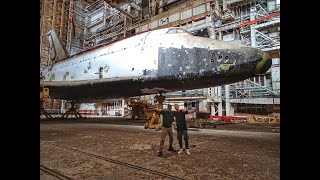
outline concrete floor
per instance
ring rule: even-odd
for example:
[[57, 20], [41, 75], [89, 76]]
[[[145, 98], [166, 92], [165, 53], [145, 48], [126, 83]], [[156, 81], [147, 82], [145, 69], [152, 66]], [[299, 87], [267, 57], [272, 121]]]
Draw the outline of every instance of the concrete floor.
[[[119, 118], [100, 118], [80, 120], [40, 120], [40, 142], [41, 146], [40, 161], [41, 165], [58, 174], [59, 178], [55, 177], [42, 169], [40, 173], [40, 179], [136, 179], [247, 179], [280, 179], [280, 133], [272, 131], [272, 127], [267, 125], [263, 126], [245, 124], [221, 125], [214, 129], [202, 129], [198, 131], [189, 131], [190, 155], [173, 153], [169, 154], [166, 150], [168, 146], [168, 136], [165, 143], [165, 158], [157, 157], [161, 131], [157, 131], [143, 128], [143, 120], [134, 120]], [[174, 131], [174, 148], [178, 150], [178, 143], [176, 139], [176, 131]]]

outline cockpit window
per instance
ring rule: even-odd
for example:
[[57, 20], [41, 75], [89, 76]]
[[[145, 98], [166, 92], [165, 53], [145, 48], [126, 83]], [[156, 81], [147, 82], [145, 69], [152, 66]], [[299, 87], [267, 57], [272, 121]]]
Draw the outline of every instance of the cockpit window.
[[167, 34], [173, 34], [180, 33], [184, 33], [191, 34], [189, 32], [181, 28], [171, 28], [173, 29], [169, 29], [166, 33]]
[[185, 33], [186, 31], [182, 29], [176, 29], [177, 33]]
[[176, 29], [172, 29], [168, 30], [166, 34], [175, 34], [176, 33]]

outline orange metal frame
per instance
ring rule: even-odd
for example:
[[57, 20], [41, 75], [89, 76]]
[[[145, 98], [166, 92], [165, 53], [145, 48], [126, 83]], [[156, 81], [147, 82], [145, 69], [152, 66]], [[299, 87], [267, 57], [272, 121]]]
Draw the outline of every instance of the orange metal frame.
[[252, 21], [247, 22], [237, 25], [237, 27], [241, 27], [257, 23], [257, 22], [265, 20], [273, 17], [280, 16], [280, 13], [275, 13], [273, 14], [272, 14], [268, 16], [263, 17], [258, 19], [256, 19]]

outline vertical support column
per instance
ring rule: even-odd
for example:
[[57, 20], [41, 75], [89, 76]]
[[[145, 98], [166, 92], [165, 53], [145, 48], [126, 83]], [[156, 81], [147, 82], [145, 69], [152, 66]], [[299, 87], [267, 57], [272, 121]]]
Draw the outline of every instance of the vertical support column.
[[230, 110], [230, 92], [229, 94], [230, 85], [225, 85], [225, 102], [226, 112], [226, 116], [230, 116], [231, 115]]
[[148, 11], [149, 17], [152, 16], [152, 0], [149, 0], [148, 5]]
[[[83, 35], [84, 33], [83, 48], [84, 48], [86, 43], [87, 43], [86, 37], [90, 37], [87, 35], [89, 34], [88, 30], [87, 26], [88, 28], [89, 22], [88, 24], [89, 20], [89, 15], [86, 15], [84, 18], [84, 24], [85, 24], [84, 28], [84, 32]], [[105, 20], [106, 10], [106, 3], [104, 0], [103, 4], [104, 4], [103, 19], [103, 26], [105, 26], [106, 18]], [[96, 40], [95, 42], [94, 40], [94, 46], [95, 44]], [[89, 46], [90, 49], [90, 45], [86, 45]]]
[[69, 55], [71, 55], [71, 45], [72, 33], [72, 29], [73, 27], [71, 23], [72, 15], [73, 12], [72, 9], [74, 1], [75, 0], [70, 0], [69, 6], [69, 10], [68, 25], [67, 39], [66, 48], [67, 52], [68, 50]]
[[[250, 25], [251, 35], [251, 45], [252, 47], [256, 47], [256, 38], [255, 34], [256, 34], [255, 24], [251, 24], [253, 25]], [[256, 11], [256, 7], [251, 7], [250, 12], [250, 21], [256, 20], [255, 19]]]
[[222, 116], [222, 90], [221, 86], [218, 86], [218, 116]]
[[215, 35], [215, 31], [213, 27], [208, 27], [207, 29], [209, 37], [209, 38], [214, 39], [216, 39]]
[[235, 97], [238, 98], [238, 91], [236, 89], [235, 93]]
[[125, 102], [123, 98], [122, 103], [122, 109], [121, 116], [124, 117], [124, 110]]
[[103, 27], [107, 26], [106, 25], [107, 9], [107, 3], [104, 1], [103, 5], [104, 4], [103, 18]]
[[65, 101], [63, 100], [61, 100], [61, 109], [60, 113], [62, 114], [65, 113]]
[[261, 76], [259, 74], [258, 79], [258, 84], [261, 85], [262, 84], [261, 81]]
[[102, 104], [104, 105], [103, 108], [103, 115], [106, 116], [107, 115], [107, 111], [106, 104]]
[[162, 8], [163, 4], [163, 0], [160, 0], [159, 3], [159, 14], [163, 12], [163, 6]]
[[60, 28], [59, 35], [61, 39], [62, 39], [64, 24], [64, 20], [65, 6], [65, 1], [67, 0], [63, 0], [62, 4], [61, 13], [60, 24]]
[[108, 105], [108, 101], [106, 104], [106, 115], [108, 115], [109, 106]]
[[57, 105], [56, 99], [53, 99], [53, 102], [52, 109], [56, 109], [56, 105], [57, 107], [56, 103]]
[[[215, 104], [216, 98], [215, 98], [217, 94], [217, 87], [211, 87], [213, 88], [208, 88], [208, 91], [209, 93], [211, 89], [211, 91], [210, 96], [207, 98], [212, 99], [213, 99], [213, 101], [211, 105], [210, 104], [211, 109], [210, 112], [211, 110], [211, 115], [214, 116], [215, 114]], [[214, 24], [214, 20], [212, 18], [212, 27], [208, 27], [207, 29], [209, 34], [209, 37], [212, 39], [216, 39], [215, 28]], [[181, 16], [181, 13], [180, 14]]]
[[54, 0], [53, 8], [52, 13], [52, 20], [51, 24], [52, 22], [51, 26], [53, 29], [55, 25], [56, 13], [57, 0]]
[[215, 104], [214, 101], [211, 105], [211, 111], [210, 115], [213, 116], [215, 115]]
[[279, 94], [280, 90], [280, 59], [278, 58], [272, 58], [272, 65], [270, 69], [271, 73], [271, 84], [272, 90], [278, 92]]
[[[41, 27], [40, 42], [40, 49], [41, 57], [42, 59], [43, 47], [43, 43], [45, 36], [46, 33], [44, 32], [45, 28], [45, 19], [46, 15], [45, 14], [46, 10], [45, 10], [47, 7], [46, 8], [47, 4], [47, 0], [43, 0], [42, 8], [41, 11], [42, 9], [41, 16]], [[41, 58], [40, 62], [42, 60]]]
[[218, 93], [218, 87], [214, 87], [214, 94], [217, 95]]
[[[221, 116], [222, 116], [222, 87], [220, 86], [218, 86], [218, 115]], [[220, 40], [224, 39], [222, 37], [222, 33], [223, 32], [219, 31], [219, 40]]]
[[[87, 36], [88, 32], [87, 26], [84, 27], [83, 35], [84, 39], [83, 37], [84, 41], [83, 39], [83, 45], [82, 43], [83, 49], [85, 47], [86, 39], [85, 37]], [[87, 15], [84, 20], [85, 24], [87, 21], [87, 17], [88, 19]]]
[[123, 14], [124, 24], [123, 37], [127, 36], [126, 35], [127, 19], [127, 16]]
[[267, 85], [267, 82], [266, 75], [262, 76], [264, 77], [264, 87], [268, 86]]
[[[214, 16], [212, 14], [213, 12], [211, 7], [210, 7], [210, 3], [207, 3], [207, 7], [209, 7], [210, 9], [211, 17], [210, 15], [211, 19], [212, 23], [211, 21], [211, 27], [209, 27], [207, 28], [209, 36], [211, 39], [216, 39], [215, 29], [215, 25]], [[181, 14], [181, 13], [179, 10], [180, 14]]]
[[[124, 31], [124, 36], [126, 36], [127, 28], [128, 26], [132, 25], [133, 21], [131, 20], [133, 19], [127, 18], [127, 16], [123, 17], [125, 18]], [[129, 3], [127, 9], [128, 14], [131, 14], [131, 6]]]

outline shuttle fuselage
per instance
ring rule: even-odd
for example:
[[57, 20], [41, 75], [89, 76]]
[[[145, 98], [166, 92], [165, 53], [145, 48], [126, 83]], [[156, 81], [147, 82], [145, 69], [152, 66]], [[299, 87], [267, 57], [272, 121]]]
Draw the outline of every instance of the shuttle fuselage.
[[50, 96], [57, 99], [84, 101], [88, 101], [101, 100], [109, 98], [131, 97], [162, 92], [168, 92], [203, 88], [227, 84], [246, 79], [267, 71], [271, 65], [271, 60], [268, 54], [262, 51], [257, 49], [236, 44], [202, 37], [193, 36], [183, 29], [177, 28], [166, 28], [147, 32], [107, 45], [85, 52], [55, 63], [51, 66], [41, 71], [42, 80], [41, 85], [50, 89]]

